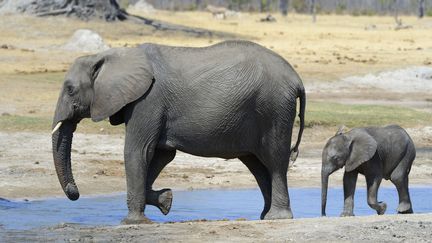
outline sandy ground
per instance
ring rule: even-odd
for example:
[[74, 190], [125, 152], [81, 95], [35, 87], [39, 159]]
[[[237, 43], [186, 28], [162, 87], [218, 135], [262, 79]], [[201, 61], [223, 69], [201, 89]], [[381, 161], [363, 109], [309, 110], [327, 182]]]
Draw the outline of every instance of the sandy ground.
[[291, 242], [430, 242], [432, 238], [432, 214], [418, 214], [416, 215], [393, 215], [337, 218], [321, 218], [265, 221], [218, 221], [206, 222], [201, 221], [177, 223], [142, 225], [107, 227], [81, 227], [77, 225], [64, 224], [37, 231], [15, 232], [11, 231], [3, 233], [4, 240], [12, 242], [20, 241], [57, 242], [167, 242]]
[[[52, 164], [51, 142], [49, 133], [12, 132], [0, 132], [0, 193], [1, 197], [8, 198], [35, 198], [51, 196], [64, 196]], [[109, 193], [126, 190], [125, 183], [123, 153], [124, 135], [106, 135], [84, 134], [79, 133], [74, 135], [72, 158], [73, 162], [72, 166], [75, 179], [82, 195]], [[212, 188], [253, 188], [257, 186], [253, 177], [244, 165], [237, 159], [227, 160], [216, 158], [205, 158], [193, 156], [178, 151], [176, 157], [162, 172], [155, 184], [155, 188], [170, 188], [180, 190]], [[333, 134], [323, 134], [321, 140], [314, 143], [307, 143], [302, 146], [301, 154], [293, 166], [289, 169], [288, 182], [290, 187], [320, 187], [321, 145], [325, 143], [327, 137]], [[417, 158], [410, 174], [410, 183], [420, 185], [430, 185], [432, 181], [432, 148], [417, 148]], [[429, 139], [432, 134], [432, 127], [421, 129], [410, 129], [410, 133], [417, 135], [413, 138], [418, 141], [426, 135]], [[343, 169], [331, 176], [330, 186], [342, 186]], [[305, 135], [305, 142], [310, 137], [314, 136], [311, 129], [307, 129]], [[359, 186], [366, 186], [363, 177], [359, 177]], [[386, 180], [382, 185], [391, 185]], [[28, 190], [30, 182], [33, 190]]]
[[[362, 79], [366, 74], [417, 66], [430, 67], [432, 59], [432, 18], [420, 20], [413, 17], [403, 17], [405, 24], [412, 25], [410, 29], [395, 31], [393, 18], [386, 17], [321, 16], [316, 24], [311, 24], [309, 16], [291, 15], [287, 18], [277, 15], [278, 22], [270, 24], [257, 22], [261, 15], [244, 13], [241, 17], [224, 20], [213, 19], [209, 13], [175, 13], [158, 11], [148, 16], [175, 23], [206, 28], [210, 26], [213, 30], [235, 34], [240, 38], [253, 40], [279, 53], [289, 61], [304, 79], [309, 101], [351, 104], [378, 104], [405, 107], [432, 113], [431, 87], [409, 90], [401, 84], [381, 82], [393, 77], [382, 75], [372, 83], [367, 83], [374, 78]], [[50, 122], [64, 72], [75, 58], [86, 53], [64, 51], [61, 47], [77, 28], [86, 28], [97, 31], [111, 47], [130, 46], [145, 42], [154, 42], [173, 45], [203, 46], [218, 42], [222, 38], [208, 37], [197, 38], [177, 33], [154, 32], [151, 28], [140, 25], [122, 23], [106, 24], [98, 21], [89, 23], [63, 18], [37, 18], [26, 16], [7, 15], [0, 17], [0, 115], [40, 119], [47, 122], [37, 126], [30, 124], [25, 129], [8, 126], [0, 127], [0, 197], [13, 199], [64, 196], [56, 177], [52, 163], [50, 130]], [[421, 215], [373, 216], [367, 217], [302, 219], [275, 221], [193, 222], [136, 226], [100, 227], [82, 227], [78, 225], [61, 225], [51, 228], [24, 232], [0, 231], [7, 240], [14, 241], [137, 241], [332, 241], [431, 241], [432, 214]], [[122, 150], [124, 141], [121, 128], [108, 129], [84, 122], [74, 137], [72, 157], [74, 175], [82, 195], [110, 193], [125, 190], [124, 166]], [[218, 188], [246, 188], [257, 187], [253, 177], [239, 161], [196, 157], [178, 152], [176, 158], [162, 173], [154, 185], [158, 188], [167, 187], [175, 189]], [[300, 149], [300, 156], [288, 174], [289, 187], [320, 187], [321, 150], [326, 140], [335, 133], [336, 127], [315, 126], [306, 129]], [[410, 174], [410, 184], [431, 186], [432, 181], [432, 124], [407, 127], [417, 146], [417, 158]], [[342, 171], [338, 171], [330, 180], [331, 186], [341, 186]], [[45, 77], [54, 77], [59, 82], [43, 82]], [[360, 176], [358, 186], [365, 186], [364, 179]], [[41, 81], [34, 80], [40, 76]]]

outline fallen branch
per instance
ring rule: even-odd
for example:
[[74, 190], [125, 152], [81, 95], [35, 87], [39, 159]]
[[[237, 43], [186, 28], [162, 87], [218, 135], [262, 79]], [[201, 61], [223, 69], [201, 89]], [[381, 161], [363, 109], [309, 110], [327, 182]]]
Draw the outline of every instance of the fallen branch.
[[[124, 10], [120, 8], [116, 0], [65, 0], [61, 1], [55, 0], [33, 0], [19, 6], [16, 11], [33, 14], [39, 17], [54, 16], [64, 15], [68, 17], [74, 16], [85, 21], [89, 21], [92, 19], [103, 19], [108, 22], [117, 21], [125, 21], [129, 20], [139, 24], [143, 24], [148, 25], [159, 31], [169, 31], [182, 32], [198, 36], [207, 36], [211, 37], [216, 36], [224, 38], [235, 38], [234, 34], [219, 32], [215, 32], [200, 28], [196, 28], [173, 24], [168, 23], [143, 17], [129, 14]], [[8, 1], [16, 1], [14, 0], [5, 0]]]
[[198, 28], [187, 27], [185, 26], [172, 24], [139, 16], [133, 15], [129, 15], [128, 13], [127, 18], [128, 20], [132, 20], [136, 23], [145, 24], [151, 26], [157, 30], [166, 31], [178, 31], [196, 35], [201, 36], [211, 36], [209, 37], [216, 36], [226, 37], [228, 36], [233, 37], [234, 35], [226, 33], [217, 32], [215, 33], [209, 30]]
[[68, 14], [74, 10], [71, 8], [64, 8], [66, 9], [61, 9], [50, 11], [38, 13], [35, 15], [39, 17], [50, 16], [55, 16], [64, 14]]

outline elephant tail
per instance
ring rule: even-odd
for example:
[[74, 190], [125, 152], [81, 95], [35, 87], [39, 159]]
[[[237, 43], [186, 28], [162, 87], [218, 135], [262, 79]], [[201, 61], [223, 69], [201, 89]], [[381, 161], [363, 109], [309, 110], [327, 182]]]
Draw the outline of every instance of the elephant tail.
[[305, 113], [306, 99], [305, 90], [303, 86], [298, 90], [298, 97], [300, 101], [300, 108], [299, 112], [300, 124], [299, 130], [296, 143], [291, 149], [290, 162], [291, 160], [293, 164], [297, 158], [299, 152], [298, 150], [301, 140], [304, 128], [304, 123], [305, 125], [304, 119]]

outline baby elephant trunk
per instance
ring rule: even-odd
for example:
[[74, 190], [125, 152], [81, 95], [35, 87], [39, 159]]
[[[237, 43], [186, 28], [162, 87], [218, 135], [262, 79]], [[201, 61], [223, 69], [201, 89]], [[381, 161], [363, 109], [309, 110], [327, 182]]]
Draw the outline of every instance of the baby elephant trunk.
[[321, 214], [322, 216], [326, 216], [326, 203], [327, 199], [328, 183], [329, 173], [324, 172], [323, 171], [321, 176], [322, 178], [322, 190], [321, 197], [322, 201], [321, 206]]

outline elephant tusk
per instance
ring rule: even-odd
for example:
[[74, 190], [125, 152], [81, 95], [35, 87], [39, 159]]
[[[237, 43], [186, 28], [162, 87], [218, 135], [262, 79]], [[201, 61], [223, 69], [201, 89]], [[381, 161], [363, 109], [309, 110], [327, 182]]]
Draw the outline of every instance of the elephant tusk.
[[52, 131], [51, 134], [53, 134], [61, 127], [62, 123], [63, 122], [58, 122], [57, 124]]

